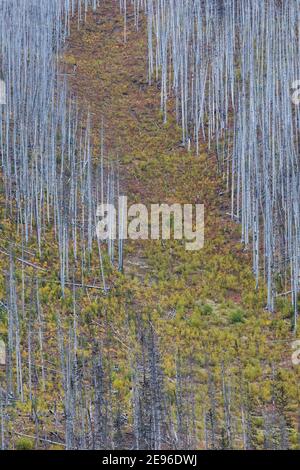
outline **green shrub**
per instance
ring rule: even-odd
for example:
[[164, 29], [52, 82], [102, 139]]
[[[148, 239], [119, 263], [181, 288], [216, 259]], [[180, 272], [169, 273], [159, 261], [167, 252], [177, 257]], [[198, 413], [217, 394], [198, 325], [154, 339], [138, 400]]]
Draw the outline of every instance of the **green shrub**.
[[18, 439], [16, 443], [16, 450], [30, 450], [34, 449], [34, 441], [31, 439], [26, 437], [22, 437]]
[[230, 316], [230, 322], [234, 324], [239, 323], [243, 323], [245, 321], [244, 317], [244, 313], [240, 310], [235, 310], [237, 311], [233, 311]]
[[205, 315], [211, 315], [213, 313], [213, 309], [210, 305], [206, 304], [204, 304], [201, 308], [202, 314]]

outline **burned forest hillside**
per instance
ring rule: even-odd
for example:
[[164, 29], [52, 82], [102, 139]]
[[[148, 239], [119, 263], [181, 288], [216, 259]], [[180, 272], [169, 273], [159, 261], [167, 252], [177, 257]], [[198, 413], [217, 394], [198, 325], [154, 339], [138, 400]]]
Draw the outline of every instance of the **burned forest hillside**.
[[[300, 450], [299, 378], [300, 374], [300, 340], [298, 323], [300, 264], [300, 179], [299, 174], [300, 84], [299, 0], [10, 0], [0, 0], [0, 439], [0, 448], [4, 450], [197, 450]], [[166, 240], [153, 230], [152, 217], [135, 225], [136, 237], [122, 237], [127, 222], [125, 205], [137, 208], [140, 214], [160, 205], [177, 209], [205, 206], [200, 249], [189, 249], [188, 230], [174, 230]], [[99, 237], [101, 209], [103, 205], [119, 209], [117, 223], [109, 216], [107, 239]], [[153, 238], [137, 235], [143, 229]]]

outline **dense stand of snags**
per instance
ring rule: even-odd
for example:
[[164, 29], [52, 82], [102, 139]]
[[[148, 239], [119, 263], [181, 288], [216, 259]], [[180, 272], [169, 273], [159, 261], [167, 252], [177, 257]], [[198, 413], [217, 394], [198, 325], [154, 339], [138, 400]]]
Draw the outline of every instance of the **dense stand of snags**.
[[0, 122], [0, 145], [1, 163], [6, 204], [5, 215], [9, 215], [16, 222], [17, 232], [21, 231], [22, 245], [27, 245], [32, 235], [36, 237], [39, 254], [42, 255], [47, 227], [53, 226], [59, 249], [60, 269], [60, 279], [63, 290], [66, 281], [70, 280], [69, 246], [73, 247], [73, 262], [85, 266], [87, 254], [91, 252], [93, 240], [95, 239], [95, 218], [97, 198], [101, 193], [101, 172], [103, 172], [103, 158], [93, 163], [90, 129], [90, 116], [83, 124], [83, 117], [79, 115], [76, 103], [68, 94], [65, 75], [59, 72], [57, 54], [69, 31], [71, 14], [77, 9], [79, 21], [90, 3], [96, 8], [98, 2], [78, 2], [66, 0], [65, 2], [57, 1], [26, 1], [0, 2], [1, 23], [6, 27], [1, 29], [1, 65], [7, 88], [6, 105], [1, 107]]
[[161, 80], [161, 103], [164, 119], [167, 119], [168, 98], [175, 95], [177, 116], [182, 128], [182, 141], [189, 147], [193, 144], [199, 153], [199, 141], [205, 139], [216, 152], [219, 167], [223, 174], [232, 197], [231, 216], [242, 223], [243, 242], [247, 245], [252, 242], [253, 250], [253, 267], [257, 282], [263, 270], [268, 289], [267, 308], [273, 312], [276, 295], [291, 291], [294, 310], [294, 331], [297, 326], [297, 304], [299, 289], [300, 208], [299, 161], [299, 128], [300, 108], [292, 101], [292, 85], [300, 76], [299, 56], [300, 50], [299, 36], [300, 4], [298, 0], [279, 1], [275, 0], [132, 0], [136, 12], [142, 9], [147, 13], [149, 50], [148, 58], [149, 82], [153, 77]]
[[[97, 202], [113, 202], [120, 191], [113, 164], [105, 162], [103, 129], [100, 131], [99, 148], [95, 148], [91, 134], [91, 117], [82, 115], [68, 91], [67, 78], [58, 67], [58, 54], [70, 30], [70, 20], [76, 12], [79, 26], [89, 7], [95, 9], [101, 1], [91, 0], [0, 0], [0, 50], [1, 78], [6, 82], [6, 104], [0, 106], [1, 199], [3, 220], [12, 222], [15, 233], [9, 241], [0, 235], [0, 254], [7, 268], [1, 273], [7, 295], [0, 305], [0, 317], [7, 323], [6, 366], [5, 383], [0, 382], [0, 409], [1, 449], [14, 447], [18, 436], [22, 437], [22, 408], [14, 415], [14, 403], [30, 403], [30, 420], [34, 422], [36, 447], [62, 445], [69, 449], [149, 448], [194, 448], [200, 445], [207, 449], [243, 447], [248, 450], [255, 447], [253, 431], [256, 408], [239, 364], [234, 377], [227, 372], [226, 357], [219, 368], [213, 366], [205, 348], [200, 352], [208, 379], [204, 385], [197, 376], [193, 355], [183, 358], [177, 351], [175, 377], [171, 381], [172, 393], [166, 393], [167, 378], [164, 374], [157, 335], [151, 316], [139, 316], [128, 308], [116, 332], [111, 316], [113, 300], [108, 300], [110, 264], [114, 264], [117, 252], [119, 271], [123, 269], [123, 246], [120, 240], [117, 249], [110, 240], [104, 250], [95, 235]], [[218, 161], [232, 195], [232, 216], [242, 221], [244, 242], [253, 243], [255, 276], [259, 279], [261, 247], [265, 250], [264, 266], [269, 289], [268, 306], [272, 311], [278, 286], [273, 279], [276, 272], [291, 277], [296, 329], [299, 263], [299, 200], [298, 143], [299, 108], [292, 107], [289, 84], [298, 77], [297, 59], [300, 45], [298, 41], [299, 1], [226, 0], [120, 0], [120, 8], [124, 13], [124, 41], [127, 28], [126, 14], [129, 4], [133, 6], [137, 26], [142, 9], [147, 13], [149, 49], [149, 80], [161, 78], [161, 103], [166, 121], [169, 95], [176, 95], [178, 121], [182, 124], [183, 142], [199, 151], [199, 139], [207, 138], [211, 146], [215, 145]], [[262, 417], [266, 448], [289, 448], [288, 432], [290, 425], [283, 394], [274, 388], [272, 410]], [[113, 382], [118, 374], [118, 363], [123, 364], [122, 378], [130, 376], [132, 417], [125, 412], [123, 394]], [[99, 295], [104, 298], [100, 324], [90, 314]], [[43, 261], [53, 256], [53, 273], [46, 269]], [[41, 391], [50, 398], [51, 409], [44, 407]], [[124, 346], [120, 334], [122, 330], [131, 332]], [[281, 384], [274, 366], [274, 382]], [[240, 411], [235, 415], [230, 411], [233, 405]], [[18, 427], [9, 422], [12, 414]], [[199, 438], [199, 419], [203, 421]], [[115, 347], [118, 340], [124, 349]], [[203, 416], [196, 415], [201, 406]], [[128, 435], [128, 419], [132, 432]], [[122, 361], [125, 347], [126, 359]]]

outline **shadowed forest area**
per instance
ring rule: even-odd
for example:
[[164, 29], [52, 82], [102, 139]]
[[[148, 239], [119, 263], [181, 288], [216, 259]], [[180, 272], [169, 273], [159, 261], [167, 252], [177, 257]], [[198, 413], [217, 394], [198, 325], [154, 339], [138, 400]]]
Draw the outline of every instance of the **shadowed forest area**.
[[[297, 70], [292, 58], [300, 46], [293, 41], [288, 52], [274, 47], [279, 22], [266, 19], [279, 14], [293, 28], [298, 19], [295, 2], [244, 1], [245, 12], [235, 1], [191, 1], [186, 9], [181, 1], [122, 1], [12, 0], [10, 9], [0, 0], [0, 64], [7, 89], [7, 105], [0, 105], [0, 144], [1, 166], [0, 195], [0, 419], [1, 449], [300, 449], [299, 366], [292, 362], [293, 344], [297, 339], [299, 222], [297, 209], [298, 147], [289, 148], [289, 164], [285, 164], [283, 147], [299, 124], [297, 110], [279, 136], [278, 106], [287, 109], [269, 70], [283, 54], [287, 64]], [[205, 246], [199, 251], [187, 251], [182, 240], [128, 240], [124, 243], [100, 242], [95, 234], [97, 204], [102, 201], [114, 201], [119, 194], [127, 195], [130, 203], [205, 204]], [[228, 40], [224, 69], [209, 61], [216, 56], [225, 30]], [[252, 77], [268, 81], [266, 97]], [[231, 33], [240, 39], [240, 49], [230, 43]], [[267, 99], [271, 97], [269, 113], [260, 118]], [[270, 54], [267, 60], [258, 49], [262, 43]], [[219, 36], [215, 38], [215, 18], [220, 20]], [[278, 174], [278, 192], [274, 181], [263, 179]], [[207, 52], [198, 59], [197, 44]], [[197, 17], [206, 19], [201, 32]], [[251, 42], [259, 42], [251, 56]], [[260, 71], [250, 71], [256, 60]], [[271, 142], [271, 130], [278, 140]]]

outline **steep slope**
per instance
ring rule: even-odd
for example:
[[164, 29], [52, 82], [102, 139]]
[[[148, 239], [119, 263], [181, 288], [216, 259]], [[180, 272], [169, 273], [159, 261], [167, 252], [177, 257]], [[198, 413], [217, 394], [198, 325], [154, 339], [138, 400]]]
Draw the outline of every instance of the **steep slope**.
[[[144, 311], [158, 322], [157, 335], [168, 382], [175, 380], [177, 361], [181, 362], [183, 380], [187, 389], [197, 388], [201, 383], [202, 374], [210, 376], [209, 366], [203, 367], [213, 357], [213, 365], [220, 388], [223, 380], [223, 395], [220, 399], [226, 423], [227, 406], [235, 408], [239, 418], [233, 417], [233, 421], [244, 419], [252, 391], [249, 378], [263, 419], [274, 405], [273, 389], [278, 386], [286, 389], [283, 393], [290, 394], [297, 382], [290, 358], [291, 343], [288, 301], [278, 301], [277, 313], [273, 316], [264, 310], [266, 300], [264, 290], [255, 291], [250, 254], [243, 249], [238, 225], [232, 223], [227, 215], [229, 202], [224, 183], [218, 174], [215, 153], [202, 143], [199, 158], [181, 147], [181, 133], [176, 124], [175, 111], [171, 109], [168, 124], [163, 124], [160, 112], [160, 82], [147, 85], [147, 51], [145, 22], [141, 18], [137, 32], [131, 14], [128, 23], [124, 42], [124, 20], [114, 2], [107, 2], [97, 14], [90, 15], [84, 31], [73, 32], [64, 61], [70, 65], [76, 64], [76, 71], [71, 77], [72, 87], [83, 105], [89, 107], [96, 130], [104, 118], [105, 126], [105, 154], [119, 157], [123, 192], [134, 202], [148, 203], [205, 203], [205, 248], [199, 252], [186, 252], [180, 243], [144, 242], [127, 242], [125, 261], [125, 279], [134, 279], [134, 288], [129, 288], [135, 300], [133, 309], [137, 313]], [[194, 401], [200, 400], [205, 422], [213, 407], [208, 384], [206, 392], [195, 392]], [[234, 404], [227, 405], [224, 389], [228, 386]], [[233, 438], [227, 428], [224, 439], [227, 443]], [[192, 407], [192, 398], [185, 397], [185, 407]], [[257, 429], [253, 432], [258, 436], [262, 425], [257, 417]], [[280, 445], [277, 437], [272, 445]], [[223, 374], [227, 375], [228, 366], [228, 384]]]
[[[199, 158], [181, 147], [181, 135], [170, 100], [170, 118], [164, 125], [160, 113], [160, 83], [147, 84], [147, 53], [145, 23], [142, 18], [137, 32], [130, 11], [124, 44], [124, 20], [115, 1], [105, 1], [97, 12], [88, 14], [86, 24], [79, 29], [75, 18], [65, 54], [61, 58], [61, 74], [65, 73], [82, 110], [89, 109], [93, 132], [95, 162], [100, 158], [100, 133], [103, 121], [105, 140], [105, 162], [118, 159], [122, 191], [131, 201], [145, 203], [205, 203], [205, 248], [199, 251], [188, 253], [180, 241], [126, 241], [123, 274], [111, 268], [105, 254], [104, 261], [109, 289], [106, 293], [92, 286], [102, 285], [99, 269], [93, 264], [98, 255], [96, 246], [87, 264], [90, 268], [81, 278], [88, 287], [68, 285], [63, 296], [59, 284], [58, 258], [53, 255], [55, 245], [52, 228], [45, 234], [46, 240], [43, 256], [28, 254], [28, 260], [46, 270], [37, 275], [33, 266], [15, 266], [18, 302], [22, 303], [21, 286], [24, 273], [32, 279], [37, 291], [28, 283], [25, 293], [27, 307], [22, 320], [23, 398], [16, 392], [11, 402], [5, 400], [4, 412], [5, 446], [13, 448], [185, 448], [298, 448], [299, 367], [292, 365], [291, 309], [288, 302], [280, 297], [276, 313], [272, 315], [265, 310], [265, 289], [256, 290], [251, 267], [251, 258], [240, 242], [240, 228], [227, 217], [228, 201], [224, 183], [218, 173], [214, 151], [202, 143]], [[6, 247], [19, 239], [13, 236], [13, 225], [3, 209], [2, 235], [8, 239]], [[0, 334], [7, 336], [7, 319], [1, 309]], [[20, 380], [13, 368], [14, 389], [18, 389]], [[0, 280], [2, 297], [6, 288], [5, 274]], [[5, 255], [1, 254], [1, 264], [6, 269]], [[5, 371], [1, 370], [1, 380], [5, 384]]]

